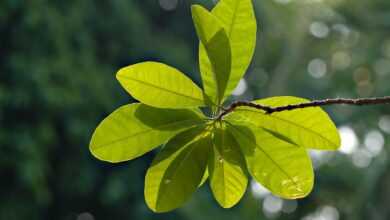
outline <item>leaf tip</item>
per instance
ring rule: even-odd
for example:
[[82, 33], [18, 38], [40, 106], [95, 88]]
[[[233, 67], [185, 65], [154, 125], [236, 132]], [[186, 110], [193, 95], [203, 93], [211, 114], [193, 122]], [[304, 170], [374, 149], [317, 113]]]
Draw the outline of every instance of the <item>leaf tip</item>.
[[127, 67], [123, 67], [119, 69], [115, 75], [115, 76], [118, 82], [119, 81], [121, 83], [122, 83], [123, 77], [129, 68], [130, 67], [132, 66], [125, 66]]
[[198, 4], [194, 4], [192, 5], [191, 6], [191, 11], [193, 16], [194, 14], [195, 13], [196, 13], [202, 10], [206, 10], [204, 7]]

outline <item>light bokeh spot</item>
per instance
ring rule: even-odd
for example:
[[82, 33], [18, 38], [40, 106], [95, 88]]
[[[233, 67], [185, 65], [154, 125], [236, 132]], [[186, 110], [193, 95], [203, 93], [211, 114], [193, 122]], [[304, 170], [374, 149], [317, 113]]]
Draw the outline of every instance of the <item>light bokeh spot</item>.
[[342, 126], [338, 129], [341, 137], [341, 146], [339, 150], [341, 152], [345, 154], [350, 154], [354, 152], [357, 148], [359, 144], [359, 141], [355, 132], [351, 127], [347, 126]]
[[244, 94], [247, 89], [248, 88], [247, 83], [245, 79], [241, 79], [238, 84], [236, 88], [233, 90], [232, 95], [236, 96], [240, 96]]
[[364, 144], [367, 149], [373, 156], [377, 156], [378, 155], [382, 152], [385, 142], [385, 141], [384, 137], [380, 131], [376, 130], [371, 130], [365, 135]]
[[159, 0], [160, 7], [165, 10], [170, 11], [172, 11], [176, 9], [178, 4], [178, 0]]
[[307, 68], [310, 75], [314, 78], [321, 78], [325, 76], [327, 72], [327, 65], [323, 59], [322, 59], [317, 58], [310, 61]]
[[386, 133], [390, 134], [390, 115], [385, 115], [381, 117], [380, 117], [378, 125], [380, 129]]
[[250, 184], [251, 191], [253, 196], [256, 198], [261, 199], [259, 198], [264, 198], [265, 196], [270, 194], [270, 191], [264, 187], [260, 184], [253, 180], [252, 180]]
[[309, 30], [312, 35], [318, 38], [326, 38], [329, 34], [330, 31], [328, 25], [323, 22], [316, 21], [316, 22], [311, 23]]
[[83, 212], [85, 213], [81, 213], [77, 216], [77, 220], [93, 220], [95, 219], [93, 215], [92, 214], [88, 212]]

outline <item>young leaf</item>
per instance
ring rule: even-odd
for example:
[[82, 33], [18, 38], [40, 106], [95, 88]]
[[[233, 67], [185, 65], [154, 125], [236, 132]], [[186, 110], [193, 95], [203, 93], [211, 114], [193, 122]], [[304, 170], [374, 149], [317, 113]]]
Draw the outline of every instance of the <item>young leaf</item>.
[[176, 136], [167, 143], [158, 154], [152, 163], [151, 167], [148, 169], [145, 180], [145, 196], [146, 202], [150, 209], [156, 212], [166, 212], [175, 209], [181, 205], [195, 192], [199, 185], [205, 172], [209, 150], [211, 147], [211, 140], [209, 135], [205, 136], [204, 131], [204, 127], [187, 130], [181, 133]]
[[304, 197], [310, 193], [313, 187], [314, 177], [312, 165], [309, 157], [305, 149], [296, 145], [280, 140], [262, 129], [246, 123], [245, 126], [229, 124], [228, 131], [232, 133], [236, 138], [241, 147], [246, 159], [249, 171], [254, 178], [273, 193], [283, 198], [290, 199], [300, 198]]
[[245, 160], [242, 154], [239, 146], [233, 136], [224, 129], [215, 129], [213, 142], [214, 146], [209, 160], [210, 180], [210, 185], [215, 198], [223, 208], [229, 208], [235, 205], [243, 196], [246, 190], [248, 179], [246, 173], [245, 175], [246, 169]]
[[[232, 61], [230, 75], [226, 90], [223, 96], [225, 98], [229, 96], [245, 73], [251, 61], [255, 49], [256, 41], [256, 36], [257, 26], [252, 3], [252, 0], [220, 0], [211, 13], [216, 16], [221, 22], [227, 34], [230, 41]], [[202, 74], [210, 68], [210, 62], [207, 57], [204, 48], [200, 47], [199, 52], [200, 60], [200, 66]]]
[[218, 19], [208, 11], [201, 6], [197, 5], [191, 6], [193, 20], [196, 30], [201, 42], [200, 47], [204, 50], [200, 50], [204, 54], [200, 55], [200, 59], [203, 59], [201, 69], [201, 73], [204, 86], [205, 92], [210, 98], [212, 102], [218, 105], [220, 104], [223, 98], [228, 81], [231, 69], [231, 55], [229, 39], [226, 32]]
[[198, 111], [194, 110], [186, 109], [177, 110], [173, 109], [159, 109], [142, 104], [131, 104], [120, 107], [101, 122], [93, 134], [90, 144], [90, 151], [98, 159], [114, 163], [130, 160], [140, 156], [158, 146], [164, 143], [169, 139], [181, 131], [196, 125], [203, 124], [204, 120]]
[[[336, 150], [340, 145], [340, 137], [336, 127], [325, 111], [323, 111], [320, 107], [316, 107], [297, 109], [290, 111], [276, 112], [271, 114], [267, 114], [263, 111], [252, 108], [243, 107], [237, 109], [231, 114], [226, 117], [226, 120], [231, 121], [243, 120], [244, 121], [250, 122], [259, 127], [263, 128], [267, 131], [277, 136], [282, 139], [287, 140], [300, 146], [307, 148], [326, 150]], [[260, 104], [273, 107], [308, 102], [308, 100], [301, 98], [285, 96], [280, 97], [275, 97], [254, 101], [254, 103]]]
[[202, 90], [187, 77], [177, 69], [161, 63], [155, 62], [144, 62], [125, 67], [119, 70], [117, 74], [117, 78], [126, 91], [136, 99], [143, 103], [154, 107], [163, 108], [176, 108], [197, 107], [205, 105]]

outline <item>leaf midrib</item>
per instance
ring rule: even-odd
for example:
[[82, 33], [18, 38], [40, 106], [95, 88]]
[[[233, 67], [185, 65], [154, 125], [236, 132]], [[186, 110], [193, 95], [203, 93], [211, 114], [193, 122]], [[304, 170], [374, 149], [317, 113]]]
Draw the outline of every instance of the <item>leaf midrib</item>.
[[[290, 124], [297, 127], [302, 129], [310, 133], [317, 135], [323, 139], [327, 142], [333, 146], [331, 147], [337, 147], [337, 144], [333, 143], [332, 141], [325, 137], [321, 134], [300, 125], [291, 121], [289, 121], [285, 119], [274, 116], [274, 114], [266, 115], [258, 111], [247, 109], [237, 109], [236, 112], [243, 111], [251, 112], [255, 113], [262, 114], [266, 117], [268, 117], [281, 121], [285, 123]], [[248, 117], [244, 115], [239, 115], [246, 118], [246, 119], [250, 119]]]
[[[185, 152], [186, 148], [192, 148], [190, 149], [189, 149], [183, 158], [176, 167], [173, 172], [172, 175], [167, 175], [170, 177], [165, 178], [165, 175], [163, 175], [163, 179], [165, 180], [167, 179], [171, 179], [172, 182], [178, 172], [178, 170], [188, 158], [192, 153], [195, 149], [196, 146], [193, 146], [196, 141], [201, 141], [198, 139], [190, 141], [182, 147], [184, 148], [180, 150], [180, 148], [178, 149], [179, 151], [175, 159], [177, 159], [184, 150]], [[161, 195], [158, 193], [156, 194], [158, 195], [157, 197], [155, 206], [158, 207], [159, 202], [161, 198], [163, 198], [167, 190], [162, 190], [165, 187], [159, 187], [159, 188], [158, 192], [160, 192], [161, 189]], [[169, 165], [168, 168], [166, 169], [169, 169]], [[164, 184], [164, 182], [161, 183]]]
[[206, 53], [207, 56], [210, 62], [211, 66], [211, 70], [213, 74], [212, 75], [214, 82], [215, 80], [216, 92], [216, 99], [218, 100], [215, 100], [218, 106], [221, 104], [220, 101], [220, 86], [218, 82], [217, 74], [215, 66], [215, 64], [212, 60], [212, 59], [209, 55], [207, 51], [209, 50], [208, 48], [208, 44], [206, 45], [202, 45], [205, 47]]
[[[221, 153], [215, 143], [215, 141], [213, 141], [214, 148], [216, 152], [218, 154], [216, 158], [213, 158], [217, 160], [215, 162], [218, 164], [219, 163], [218, 159], [219, 160], [218, 156], [219, 156], [224, 160], [222, 164], [219, 166], [221, 166], [220, 169], [222, 169], [221, 176], [222, 174], [222, 178], [220, 175], [218, 178], [222, 179], [223, 187], [223, 192], [222, 199], [225, 205], [226, 203], [226, 196], [227, 192], [226, 181], [226, 177], [225, 162], [226, 164], [225, 158], [222, 152]], [[224, 132], [222, 129], [221, 140], [221, 144], [223, 148], [224, 145], [224, 136], [223, 132]]]
[[123, 75], [119, 77], [121, 77], [125, 79], [134, 81], [141, 84], [144, 84], [151, 87], [162, 90], [166, 92], [171, 93], [175, 95], [184, 97], [201, 102], [203, 103], [203, 99], [196, 98], [185, 94], [173, 91], [156, 85], [148, 82], [133, 78], [128, 76], [123, 76]]
[[[145, 134], [149, 132], [165, 128], [171, 126], [175, 126], [182, 123], [185, 124], [185, 123], [193, 121], [194, 122], [201, 121], [201, 119], [187, 119], [189, 120], [178, 121], [168, 124], [161, 125], [154, 128], [147, 129], [130, 135], [123, 137], [117, 140], [106, 143], [95, 147], [93, 147], [93, 149], [98, 150], [104, 147], [118, 143], [123, 142], [135, 136], [137, 136]], [[194, 124], [190, 126], [189, 127], [197, 126], [202, 124], [205, 122], [201, 122], [203, 123]]]
[[233, 17], [231, 22], [229, 26], [230, 30], [229, 28], [229, 33], [228, 37], [231, 38], [233, 29], [234, 28], [236, 21], [235, 23], [237, 16], [238, 8], [241, 2], [241, 0], [237, 0], [233, 10]]
[[267, 158], [269, 158], [276, 167], [288, 178], [293, 182], [296, 188], [299, 188], [299, 184], [293, 178], [277, 163], [275, 161], [264, 149], [255, 142], [254, 142], [243, 132], [238, 129], [232, 124], [228, 122], [226, 123], [230, 125], [230, 126], [244, 137], [250, 142], [252, 143], [265, 154]]
[[[230, 24], [228, 24], [228, 31], [227, 35], [229, 40], [229, 43], [233, 33], [233, 31], [236, 21], [237, 16], [238, 8], [241, 2], [241, 0], [237, 0], [235, 3], [233, 10], [233, 16], [231, 20]], [[218, 99], [224, 100], [226, 95], [227, 89], [229, 84], [229, 79], [228, 81], [226, 84], [225, 92], [224, 90], [221, 98]], [[233, 47], [231, 47], [231, 52], [233, 55]], [[232, 67], [231, 68], [231, 72], [233, 72], [234, 71]], [[230, 73], [229, 78], [230, 80], [230, 78], [232, 74]], [[233, 63], [234, 62], [232, 58], [231, 63]], [[215, 72], [214, 70], [213, 72]]]

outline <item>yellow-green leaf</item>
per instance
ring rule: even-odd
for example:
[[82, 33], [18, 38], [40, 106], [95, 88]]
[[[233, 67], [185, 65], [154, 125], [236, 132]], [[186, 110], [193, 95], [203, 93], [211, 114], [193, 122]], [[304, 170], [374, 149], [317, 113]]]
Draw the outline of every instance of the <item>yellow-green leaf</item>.
[[200, 187], [209, 179], [209, 175], [208, 170], [206, 167], [204, 174], [200, 183], [198, 187]]
[[[230, 41], [232, 61], [230, 75], [225, 93], [224, 94], [224, 98], [228, 97], [233, 90], [234, 90], [238, 83], [245, 73], [251, 61], [255, 49], [257, 26], [252, 3], [252, 0], [220, 0], [211, 13], [216, 16], [221, 22], [225, 30]], [[210, 71], [210, 62], [207, 58], [204, 49], [200, 47], [200, 66], [201, 72]]]
[[258, 127], [248, 124], [237, 125], [230, 124], [227, 130], [233, 134], [240, 145], [246, 159], [249, 171], [256, 181], [260, 183], [274, 194], [287, 199], [294, 199], [304, 197], [310, 193], [313, 187], [314, 179], [312, 164], [305, 148], [286, 142], [278, 138]]
[[[263, 128], [267, 131], [276, 135], [280, 138], [284, 139], [303, 147], [324, 150], [335, 150], [339, 148], [340, 144], [340, 137], [336, 127], [326, 112], [319, 107], [314, 107], [297, 109], [290, 111], [276, 112], [271, 114], [267, 114], [263, 111], [252, 108], [244, 107], [240, 107], [231, 114], [226, 117], [226, 120], [242, 120], [250, 122], [259, 127]], [[281, 97], [275, 97], [253, 101], [256, 103], [272, 107], [283, 106], [290, 104], [295, 104], [309, 102], [305, 99], [296, 97], [283, 96]]]
[[213, 150], [209, 160], [210, 184], [214, 197], [223, 208], [229, 208], [235, 205], [243, 196], [246, 190], [248, 180], [246, 174], [245, 175], [246, 169], [245, 160], [238, 144], [232, 135], [222, 128], [217, 128], [214, 133]]
[[145, 104], [160, 108], [176, 108], [197, 107], [205, 105], [202, 90], [186, 76], [178, 70], [165, 64], [156, 62], [144, 62], [125, 67], [119, 70], [117, 74], [117, 78], [126, 91], [132, 95], [136, 99]]
[[174, 209], [178, 207], [188, 200], [198, 187], [204, 174], [207, 164], [208, 153], [211, 146], [211, 138], [203, 132], [203, 127], [188, 130], [179, 134], [169, 141], [162, 149], [155, 158], [147, 172], [145, 180], [145, 196], [146, 202], [150, 209], [156, 212], [166, 212]]
[[102, 121], [96, 129], [92, 137], [90, 144], [90, 151], [98, 159], [114, 163], [130, 160], [140, 156], [158, 146], [166, 142], [170, 138], [184, 129], [204, 123], [204, 118], [197, 110], [183, 109], [159, 109], [142, 104], [129, 104], [119, 108]]
[[200, 44], [202, 55], [199, 57], [204, 61], [200, 64], [208, 64], [201, 67], [201, 73], [205, 91], [212, 102], [218, 105], [220, 104], [223, 98], [228, 82], [231, 69], [231, 53], [229, 40], [226, 32], [223, 27], [221, 22], [217, 18], [204, 8], [198, 5], [191, 6], [193, 20], [196, 30], [201, 42]]

